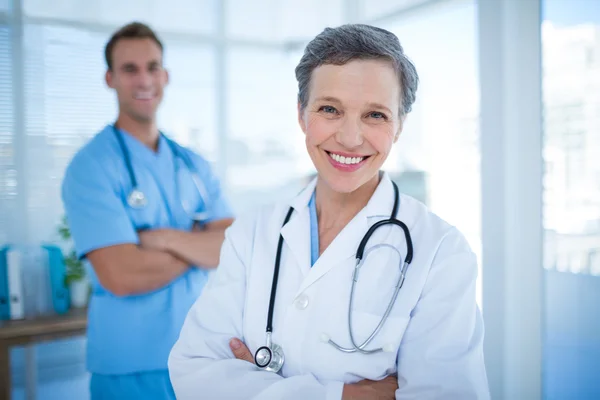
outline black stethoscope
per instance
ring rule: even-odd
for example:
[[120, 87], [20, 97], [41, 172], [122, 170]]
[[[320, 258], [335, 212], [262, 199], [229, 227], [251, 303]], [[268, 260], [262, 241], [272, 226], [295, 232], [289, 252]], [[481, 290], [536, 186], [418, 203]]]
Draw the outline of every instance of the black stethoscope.
[[[362, 239], [356, 253], [356, 264], [353, 275], [348, 312], [348, 325], [352, 348], [345, 348], [337, 344], [327, 337], [325, 341], [339, 350], [346, 353], [359, 352], [365, 354], [371, 354], [386, 350], [382, 348], [367, 350], [365, 348], [382, 328], [390, 313], [405, 279], [407, 269], [412, 260], [413, 254], [413, 246], [411, 237], [408, 227], [401, 221], [396, 218], [399, 204], [399, 191], [397, 186], [392, 180], [395, 196], [393, 209], [390, 218], [378, 222], [372, 225]], [[364, 260], [365, 248], [369, 239], [377, 229], [386, 225], [396, 225], [403, 229], [407, 246], [407, 253], [400, 270], [400, 274], [391, 300], [381, 320], [371, 335], [361, 344], [357, 346], [352, 332], [351, 313], [355, 285], [358, 279], [358, 274]], [[285, 359], [281, 346], [272, 342], [272, 326], [274, 306], [279, 272], [280, 268], [283, 240], [283, 236], [280, 234], [277, 250], [268, 312], [266, 334], [266, 345], [258, 348], [254, 356], [255, 363], [259, 368], [276, 373], [280, 371], [284, 363]], [[293, 211], [291, 206], [282, 225], [285, 226], [289, 220]], [[373, 247], [373, 249], [385, 245], [391, 247], [399, 253], [398, 249], [391, 245], [382, 244]]]
[[[205, 212], [195, 212], [188, 210], [180, 195], [179, 197], [182, 207], [191, 219], [197, 221], [202, 221], [208, 219], [208, 195], [205, 187], [199, 176], [196, 168], [192, 161], [187, 154], [183, 154], [172, 140], [160, 133], [168, 144], [174, 157], [182, 160], [190, 173], [194, 184], [200, 195], [205, 206]], [[113, 123], [112, 128], [114, 133], [117, 138], [127, 169], [132, 188], [127, 197], [127, 202], [130, 207], [139, 209], [147, 206], [147, 198], [144, 192], [139, 187], [132, 165], [129, 152], [121, 134]], [[175, 181], [179, 195], [179, 183], [176, 175]]]

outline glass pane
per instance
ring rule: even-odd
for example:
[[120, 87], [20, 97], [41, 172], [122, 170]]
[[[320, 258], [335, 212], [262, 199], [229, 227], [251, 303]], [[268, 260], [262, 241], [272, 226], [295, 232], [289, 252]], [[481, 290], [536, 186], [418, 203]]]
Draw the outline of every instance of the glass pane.
[[28, 161], [27, 178], [27, 208], [29, 224], [28, 232], [33, 243], [53, 239], [62, 208], [60, 185], [65, 167], [75, 152], [106, 124], [114, 120], [116, 113], [115, 100], [103, 81], [105, 69], [103, 50], [106, 36], [77, 29], [56, 26], [24, 25], [25, 89], [25, 109], [26, 157]]
[[8, 27], [0, 25], [0, 247], [7, 242], [15, 240], [11, 228], [17, 222], [13, 218], [17, 212], [17, 180], [15, 166], [13, 120], [13, 99], [12, 76], [12, 60], [11, 31]]
[[169, 72], [169, 83], [165, 90], [164, 100], [159, 110], [158, 117], [159, 124], [168, 134], [182, 145], [187, 146], [199, 152], [212, 162], [216, 161], [218, 148], [216, 130], [215, 57], [211, 47], [200, 45], [191, 41], [164, 41], [165, 49], [164, 57], [165, 65]]
[[362, 15], [367, 21], [386, 17], [391, 13], [398, 12], [404, 9], [415, 8], [423, 4], [432, 2], [430, 0], [361, 0]]
[[310, 39], [321, 31], [325, 26], [336, 26], [342, 23], [343, 0], [337, 0], [324, 2], [319, 0], [291, 1], [269, 0], [250, 1], [242, 0], [229, 0], [227, 4], [227, 35], [231, 37], [246, 40], [250, 39], [275, 42]]
[[[467, 238], [472, 248], [480, 258], [481, 251], [480, 206], [479, 96], [477, 60], [475, 6], [474, 2], [452, 2], [418, 14], [411, 14], [411, 18], [399, 18], [382, 26], [397, 35], [407, 55], [414, 63], [420, 78], [420, 86], [417, 92], [417, 100], [406, 120], [403, 132], [384, 166], [396, 179], [402, 191], [422, 201], [435, 213], [459, 229]], [[453, 59], [461, 62], [442, 62]], [[479, 284], [478, 299], [481, 305]], [[441, 61], [445, 67], [440, 68]]]
[[267, 51], [255, 48], [233, 48], [228, 52], [227, 89], [228, 102], [227, 106], [228, 146], [227, 175], [234, 207], [239, 212], [274, 199], [274, 195], [285, 195], [299, 190], [298, 182], [311, 171], [312, 164], [306, 153], [303, 134], [298, 125], [296, 108], [297, 92], [294, 69], [300, 57], [298, 53], [288, 54], [277, 51]]
[[50, 18], [81, 23], [94, 23], [118, 26], [136, 20], [150, 24], [154, 29], [181, 32], [210, 33], [216, 30], [216, 0], [165, 0], [153, 1], [150, 6], [148, 0], [130, 0], [126, 1], [114, 0], [99, 0], [91, 1], [69, 0], [54, 1], [40, 0], [23, 0], [23, 10], [25, 15], [29, 17], [37, 17]]
[[[115, 94], [106, 87], [104, 79], [105, 70], [104, 51], [107, 34], [57, 26], [25, 25], [25, 80], [27, 159], [37, 161], [28, 165], [28, 191], [29, 233], [32, 240], [43, 241], [53, 238], [62, 207], [60, 188], [64, 169], [77, 150], [108, 123], [112, 123], [117, 115]], [[159, 111], [159, 125], [166, 134], [213, 158], [216, 152], [214, 118], [214, 59], [212, 51], [205, 46], [193, 42], [165, 41], [165, 64], [170, 71], [170, 83], [165, 90], [165, 99]]]
[[0, 12], [6, 11], [10, 11], [11, 1], [12, 0], [0, 0]]
[[544, 355], [544, 398], [549, 399], [600, 399], [600, 385], [597, 376], [600, 354], [600, 311], [594, 308], [600, 303], [600, 2], [581, 0], [560, 1], [544, 0], [542, 32], [543, 66], [544, 182], [544, 272], [545, 276]]

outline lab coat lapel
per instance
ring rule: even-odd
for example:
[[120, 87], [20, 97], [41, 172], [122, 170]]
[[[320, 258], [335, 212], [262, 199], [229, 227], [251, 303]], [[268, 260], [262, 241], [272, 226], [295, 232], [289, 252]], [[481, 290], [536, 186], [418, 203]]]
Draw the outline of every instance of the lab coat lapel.
[[[306, 208], [294, 213], [287, 224], [281, 229], [281, 233], [284, 239], [284, 246], [282, 251], [285, 252], [287, 247], [304, 276], [308, 273], [311, 267], [310, 262], [311, 247], [310, 240], [310, 217]], [[285, 260], [285, 255], [283, 255], [282, 260]]]
[[[284, 247], [282, 251], [285, 252], [287, 247], [301, 271], [303, 276], [307, 275], [311, 268], [311, 254], [310, 231], [310, 218], [308, 204], [316, 185], [316, 178], [311, 183], [294, 198], [290, 204], [294, 211], [290, 219], [286, 225], [281, 228], [281, 234], [284, 239]], [[282, 261], [286, 258], [284, 254]]]
[[[357, 248], [364, 236], [367, 232], [369, 225], [379, 218], [389, 218], [393, 207], [394, 197], [394, 191], [390, 180], [387, 174], [383, 174], [380, 183], [366, 206], [359, 212], [337, 236], [319, 258], [306, 277], [301, 286], [298, 293], [303, 291], [337, 266], [341, 265], [355, 258]], [[310, 242], [308, 248], [310, 252]]]
[[367, 229], [367, 219], [363, 208], [348, 224], [332, 242], [312, 267], [308, 275], [303, 282], [298, 293], [303, 291], [330, 271], [335, 267], [355, 257], [357, 247]]

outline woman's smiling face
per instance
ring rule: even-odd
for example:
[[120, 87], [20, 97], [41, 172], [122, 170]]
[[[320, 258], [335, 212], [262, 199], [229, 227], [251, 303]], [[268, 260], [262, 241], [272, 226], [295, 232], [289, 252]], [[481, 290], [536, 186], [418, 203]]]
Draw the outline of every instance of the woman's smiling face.
[[399, 114], [401, 107], [401, 92], [399, 80], [391, 63], [385, 60], [354, 60], [342, 65], [325, 64], [316, 68], [311, 74], [308, 102], [303, 110], [299, 105], [299, 121], [306, 138], [307, 150], [323, 182], [338, 193], [351, 193], [372, 179], [377, 179], [378, 172], [387, 158], [401, 131], [403, 121]]

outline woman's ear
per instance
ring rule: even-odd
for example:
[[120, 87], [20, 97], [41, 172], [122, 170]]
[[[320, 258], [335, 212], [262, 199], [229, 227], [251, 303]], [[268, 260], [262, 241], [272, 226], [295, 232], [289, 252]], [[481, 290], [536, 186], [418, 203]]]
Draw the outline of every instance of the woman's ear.
[[399, 125], [396, 133], [394, 137], [394, 141], [392, 142], [396, 143], [403, 129], [405, 118], [406, 120], [406, 115], [404, 115], [400, 117], [399, 121]]
[[298, 120], [300, 127], [304, 134], [306, 134], [306, 124], [304, 118], [304, 110], [300, 102], [298, 102], [297, 106]]

